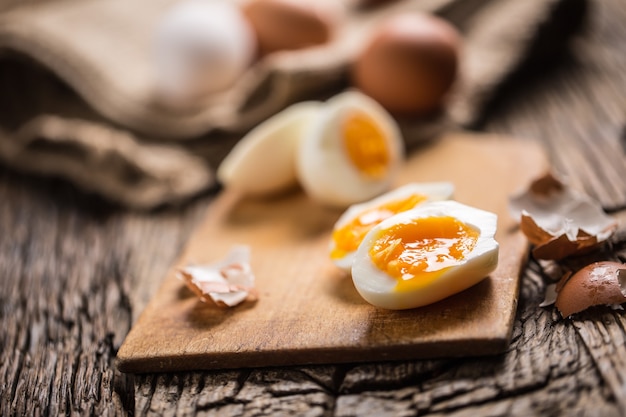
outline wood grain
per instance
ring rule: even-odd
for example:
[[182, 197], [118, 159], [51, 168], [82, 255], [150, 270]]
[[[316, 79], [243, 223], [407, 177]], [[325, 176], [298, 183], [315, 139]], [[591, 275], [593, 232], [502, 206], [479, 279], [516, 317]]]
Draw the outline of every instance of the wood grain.
[[[26, 177], [0, 166], [0, 326], [0, 416], [63, 415], [206, 416], [225, 415], [258, 416], [268, 415], [347, 416], [374, 414], [381, 416], [415, 415], [436, 416], [626, 416], [624, 383], [624, 313], [598, 308], [572, 320], [562, 320], [553, 308], [540, 308], [546, 277], [542, 266], [532, 261], [523, 274], [511, 344], [502, 355], [459, 359], [413, 360], [361, 364], [303, 366], [244, 370], [140, 374], [118, 374], [113, 361], [122, 340], [161, 283], [153, 277], [175, 261], [192, 228], [198, 225], [211, 199], [209, 195], [185, 208], [139, 214], [115, 208], [62, 182]], [[570, 48], [551, 62], [541, 62], [534, 74], [522, 74], [495, 105], [481, 129], [540, 140], [549, 151], [553, 166], [566, 173], [571, 182], [597, 198], [621, 220], [621, 235], [626, 237], [626, 190], [624, 186], [624, 151], [620, 142], [626, 114], [626, 85], [623, 81], [626, 9], [622, 0], [600, 0], [592, 3], [587, 30], [575, 39]], [[603, 257], [626, 262], [626, 245], [622, 237]]]
[[[388, 311], [375, 308], [360, 298], [348, 275], [335, 268], [329, 260], [327, 250], [330, 232], [340, 212], [313, 203], [301, 190], [269, 200], [249, 200], [227, 190], [217, 198], [189, 243], [181, 259], [169, 273], [164, 284], [131, 331], [118, 354], [120, 370], [128, 372], [170, 371], [383, 360], [451, 356], [485, 355], [502, 352], [508, 345], [517, 299], [519, 275], [527, 255], [527, 243], [508, 214], [508, 197], [547, 170], [547, 161], [541, 148], [536, 143], [507, 140], [497, 137], [459, 133], [448, 135], [413, 153], [403, 168], [398, 184], [427, 181], [451, 181], [456, 186], [455, 197], [460, 202], [497, 213], [499, 218], [497, 239], [501, 245], [499, 267], [485, 281], [455, 296], [426, 307], [404, 311]], [[189, 263], [206, 264], [223, 258], [228, 250], [236, 244], [250, 245], [252, 254], [251, 264], [261, 295], [258, 301], [227, 310], [198, 301], [176, 276], [176, 270]]]

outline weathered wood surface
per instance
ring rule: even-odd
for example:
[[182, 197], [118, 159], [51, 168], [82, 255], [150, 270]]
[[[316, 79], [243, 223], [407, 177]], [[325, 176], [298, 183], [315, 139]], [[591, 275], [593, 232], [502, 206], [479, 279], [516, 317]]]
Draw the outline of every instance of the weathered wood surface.
[[[161, 282], [156, 278], [174, 259], [211, 200], [208, 195], [179, 210], [170, 209], [148, 214], [128, 213], [56, 181], [28, 178], [0, 167], [0, 319], [3, 334], [0, 338], [0, 415], [304, 415], [308, 416], [403, 415], [499, 416], [504, 415], [588, 415], [615, 416], [626, 415], [626, 319], [623, 312], [597, 308], [582, 314], [574, 320], [562, 320], [553, 308], [539, 308], [546, 277], [539, 263], [531, 262], [524, 276], [512, 344], [505, 354], [495, 357], [332, 366], [320, 366], [215, 372], [195, 372], [130, 376], [116, 372], [114, 357], [129, 328]], [[625, 261], [626, 184], [623, 130], [626, 119], [626, 54], [626, 8], [621, 0], [592, 1], [590, 28], [574, 41], [572, 52], [520, 79], [497, 104], [483, 127], [488, 130], [541, 139], [549, 147], [555, 166], [622, 220], [621, 238], [604, 257]]]

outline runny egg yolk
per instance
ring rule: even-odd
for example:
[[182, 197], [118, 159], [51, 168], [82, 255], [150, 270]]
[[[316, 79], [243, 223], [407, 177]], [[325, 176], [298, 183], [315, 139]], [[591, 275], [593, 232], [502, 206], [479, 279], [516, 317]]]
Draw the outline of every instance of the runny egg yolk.
[[427, 197], [420, 194], [411, 194], [404, 198], [390, 201], [385, 203], [365, 210], [360, 213], [344, 226], [333, 231], [332, 238], [335, 244], [330, 255], [332, 259], [341, 259], [349, 253], [356, 251], [366, 234], [375, 226], [390, 217], [398, 213], [406, 211], [425, 201]]
[[434, 280], [449, 268], [463, 263], [466, 257], [475, 246], [479, 236], [479, 231], [450, 216], [419, 218], [407, 223], [398, 224], [381, 232], [369, 250], [369, 255], [376, 266], [390, 276], [398, 280], [396, 291], [401, 292], [424, 287]]
[[391, 157], [387, 142], [385, 133], [376, 122], [376, 120], [367, 114], [362, 112], [355, 112], [348, 115], [344, 121], [343, 126], [343, 141], [348, 157], [354, 166], [363, 174], [369, 177], [376, 178], [382, 178], [387, 172]]

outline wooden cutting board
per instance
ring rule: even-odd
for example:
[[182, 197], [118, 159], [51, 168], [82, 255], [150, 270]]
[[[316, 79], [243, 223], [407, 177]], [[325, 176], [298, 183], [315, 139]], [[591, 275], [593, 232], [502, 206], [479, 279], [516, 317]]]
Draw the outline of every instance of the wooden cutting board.
[[[535, 143], [494, 136], [454, 133], [412, 152], [397, 185], [415, 181], [452, 181], [456, 187], [455, 199], [461, 202], [499, 214], [497, 239], [500, 244], [500, 261], [496, 271], [476, 286], [433, 305], [406, 311], [389, 311], [376, 308], [363, 301], [356, 291], [349, 276], [337, 270], [329, 260], [327, 250], [330, 231], [340, 212], [318, 206], [298, 190], [288, 195], [261, 201], [240, 198], [236, 193], [225, 191], [212, 203], [205, 219], [192, 236], [178, 263], [168, 273], [162, 286], [141, 315], [118, 352], [118, 368], [124, 372], [146, 372], [388, 360], [418, 358], [497, 354], [508, 347], [517, 303], [520, 270], [524, 267], [528, 244], [507, 211], [508, 195], [524, 187], [547, 168], [546, 156]], [[234, 244], [251, 245], [251, 263], [260, 295], [258, 301], [227, 309], [200, 302], [175, 276], [175, 269], [190, 263], [212, 263], [224, 257]]]

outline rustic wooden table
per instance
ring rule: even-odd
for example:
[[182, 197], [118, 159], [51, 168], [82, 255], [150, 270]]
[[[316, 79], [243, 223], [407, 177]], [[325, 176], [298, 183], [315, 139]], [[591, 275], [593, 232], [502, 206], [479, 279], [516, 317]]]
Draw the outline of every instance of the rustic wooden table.
[[[151, 213], [128, 212], [86, 195], [64, 182], [23, 176], [0, 166], [0, 318], [3, 334], [0, 338], [0, 415], [304, 415], [309, 416], [404, 415], [592, 415], [613, 416], [626, 415], [626, 320], [623, 312], [600, 307], [563, 321], [555, 309], [539, 307], [546, 281], [540, 264], [531, 260], [524, 274], [512, 342], [508, 350], [500, 356], [465, 359], [424, 360], [350, 365], [304, 366], [288, 368], [136, 375], [121, 374], [115, 367], [115, 355], [130, 328], [159, 285], [163, 272], [174, 260], [211, 201], [209, 194], [180, 209], [166, 209]], [[494, 105], [480, 129], [539, 139], [546, 145], [555, 168], [568, 176], [571, 184], [598, 199], [606, 210], [620, 219], [621, 229], [609, 250], [600, 255], [605, 259], [626, 261], [626, 166], [624, 128], [626, 119], [626, 9], [622, 0], [593, 1], [586, 30], [574, 38], [569, 51], [517, 78]]]

